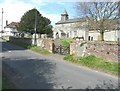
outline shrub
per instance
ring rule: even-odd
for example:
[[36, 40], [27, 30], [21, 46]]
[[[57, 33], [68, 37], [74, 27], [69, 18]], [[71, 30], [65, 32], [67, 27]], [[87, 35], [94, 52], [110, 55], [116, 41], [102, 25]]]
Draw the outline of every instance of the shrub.
[[66, 38], [62, 39], [61, 38], [61, 43], [60, 43], [63, 47], [68, 48], [70, 45], [70, 41], [71, 43], [72, 39]]

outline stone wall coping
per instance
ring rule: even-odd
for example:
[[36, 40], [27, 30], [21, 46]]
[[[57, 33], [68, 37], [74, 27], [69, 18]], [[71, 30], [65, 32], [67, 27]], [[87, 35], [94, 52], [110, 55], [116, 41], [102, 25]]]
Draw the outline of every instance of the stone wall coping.
[[118, 45], [120, 43], [116, 41], [78, 41], [74, 40], [70, 43], [75, 43], [82, 42], [80, 43], [85, 42], [87, 42], [89, 44], [103, 44], [114, 45]]

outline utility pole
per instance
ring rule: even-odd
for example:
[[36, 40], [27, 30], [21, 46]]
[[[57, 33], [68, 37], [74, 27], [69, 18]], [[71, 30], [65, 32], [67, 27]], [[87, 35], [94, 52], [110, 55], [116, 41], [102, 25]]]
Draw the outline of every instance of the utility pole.
[[2, 15], [1, 26], [1, 36], [2, 38], [3, 28], [3, 7], [2, 10]]
[[36, 36], [36, 30], [37, 18], [36, 20], [37, 16], [37, 10], [35, 8], [35, 21], [34, 30], [35, 34], [34, 41], [34, 45], [38, 44], [37, 43]]

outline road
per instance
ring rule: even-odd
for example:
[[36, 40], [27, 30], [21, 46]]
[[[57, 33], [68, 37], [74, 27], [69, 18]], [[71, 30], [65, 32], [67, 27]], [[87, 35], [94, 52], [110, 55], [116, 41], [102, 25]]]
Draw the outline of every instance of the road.
[[29, 50], [25, 50], [25, 49], [5, 42], [1, 42], [0, 43], [2, 43], [2, 69], [4, 74], [6, 75], [10, 82], [14, 84], [17, 89], [86, 89], [90, 88], [94, 89], [99, 88], [103, 89], [110, 88], [115, 89], [113, 88], [118, 88], [118, 78], [104, 73], [93, 70], [76, 65], [59, 59], [54, 57], [38, 54]]

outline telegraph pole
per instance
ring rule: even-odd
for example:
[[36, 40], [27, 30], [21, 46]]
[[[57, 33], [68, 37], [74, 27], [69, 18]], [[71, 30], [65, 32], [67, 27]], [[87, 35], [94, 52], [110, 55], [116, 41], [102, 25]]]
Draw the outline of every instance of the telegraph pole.
[[37, 16], [37, 10], [35, 10], [35, 23], [34, 30], [35, 34], [34, 41], [34, 45], [38, 44], [37, 43], [36, 36], [36, 30], [37, 18], [36, 20]]
[[2, 23], [1, 28], [3, 32], [3, 7], [2, 9]]
[[2, 7], [2, 15], [1, 26], [1, 36], [2, 38], [3, 28], [3, 12], [4, 14], [3, 9]]

